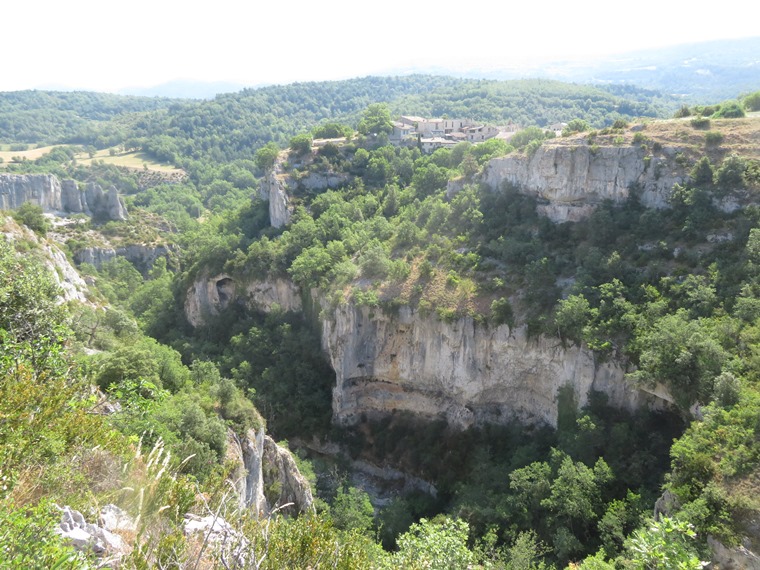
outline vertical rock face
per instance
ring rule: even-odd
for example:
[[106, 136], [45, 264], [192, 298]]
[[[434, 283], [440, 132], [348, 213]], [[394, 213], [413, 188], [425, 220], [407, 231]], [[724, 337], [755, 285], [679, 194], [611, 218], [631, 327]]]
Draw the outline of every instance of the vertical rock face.
[[[666, 407], [672, 399], [663, 388], [647, 393], [628, 384], [622, 367], [613, 361], [597, 362], [593, 352], [582, 346], [568, 345], [553, 337], [528, 338], [525, 328], [493, 327], [478, 324], [468, 317], [448, 323], [405, 306], [393, 315], [349, 302], [335, 307], [325, 300], [316, 299], [321, 307], [322, 345], [336, 374], [336, 385], [333, 392], [333, 418], [336, 423], [348, 425], [370, 416], [379, 417], [402, 410], [433, 419], [444, 417], [451, 425], [463, 428], [484, 423], [506, 423], [511, 420], [556, 426], [560, 390], [570, 388], [577, 406], [585, 406], [590, 389], [607, 394], [612, 405], [626, 409], [645, 405]], [[256, 281], [234, 284], [226, 274], [210, 278], [202, 275], [187, 292], [185, 314], [193, 326], [201, 326], [229, 302], [240, 300], [247, 293], [246, 303], [266, 312], [276, 304], [287, 310], [298, 310], [301, 305], [297, 288], [288, 281]]]
[[195, 281], [187, 292], [184, 305], [186, 318], [193, 327], [203, 326], [208, 319], [217, 315], [232, 302], [242, 301], [250, 308], [267, 313], [277, 307], [285, 311], [301, 311], [302, 305], [299, 289], [290, 281], [285, 279], [253, 280], [238, 286], [228, 274], [221, 274], [211, 277], [203, 272]]
[[9, 210], [18, 209], [23, 203], [30, 202], [40, 206], [45, 212], [59, 211], [63, 210], [61, 183], [55, 175], [26, 174], [22, 175], [12, 174], [1, 174], [0, 179], [0, 209]]
[[59, 181], [55, 175], [40, 174], [28, 175], [0, 174], [0, 209], [10, 210], [19, 208], [22, 204], [29, 202], [38, 205], [47, 212], [88, 213], [101, 219], [114, 220], [126, 220], [128, 216], [123, 200], [119, 197], [117, 189], [113, 186], [106, 192], [97, 184], [88, 184], [84, 192], [80, 191], [76, 182], [72, 180]]
[[75, 180], [64, 180], [61, 182], [62, 204], [62, 210], [73, 213], [83, 213], [88, 211], [87, 206], [83, 192], [79, 188]]
[[33, 232], [25, 227], [19, 225], [11, 218], [0, 218], [0, 222], [6, 229], [0, 233], [0, 239], [4, 239], [10, 242], [22, 240], [37, 243], [40, 259], [49, 270], [50, 275], [60, 288], [60, 302], [77, 301], [83, 303], [89, 303], [87, 296], [89, 292], [87, 285], [76, 270], [70, 263], [64, 252], [55, 244], [40, 238]]
[[297, 186], [301, 189], [312, 191], [324, 190], [341, 186], [349, 180], [350, 176], [344, 173], [329, 172], [311, 173], [305, 176], [299, 176], [297, 182], [285, 171], [284, 163], [289, 157], [289, 153], [281, 153], [272, 168], [268, 170], [261, 183], [259, 194], [261, 198], [269, 201], [270, 224], [276, 228], [289, 224], [293, 212], [293, 208], [287, 188]]
[[122, 247], [88, 247], [78, 250], [74, 255], [74, 261], [78, 264], [87, 263], [99, 268], [105, 263], [119, 256], [123, 257], [132, 263], [143, 275], [147, 275], [157, 260], [163, 257], [169, 262], [176, 251], [176, 247], [161, 245], [152, 246], [139, 244], [133, 244]]
[[300, 513], [313, 510], [313, 497], [309, 483], [300, 473], [291, 452], [277, 445], [261, 428], [257, 431], [251, 430], [241, 439], [230, 430], [228, 435], [227, 458], [232, 460], [238, 465], [231, 476], [241, 507], [253, 509], [259, 516], [267, 516], [275, 509], [288, 505], [283, 510], [286, 514], [295, 512]]
[[86, 203], [89, 210], [95, 218], [105, 219], [117, 221], [122, 221], [127, 219], [126, 207], [121, 199], [118, 195], [117, 189], [112, 185], [106, 193], [98, 184], [88, 183], [85, 189], [85, 193]]
[[558, 396], [561, 389], [571, 387], [578, 406], [585, 405], [590, 390], [602, 391], [609, 395], [611, 404], [631, 409], [645, 402], [650, 396], [625, 384], [624, 370], [613, 362], [597, 363], [591, 351], [576, 345], [564, 347], [558, 339], [545, 337], [528, 338], [524, 327], [512, 331], [505, 325], [493, 328], [477, 324], [468, 317], [448, 324], [433, 317], [425, 317], [407, 307], [402, 307], [397, 316], [390, 316], [348, 303], [339, 307], [323, 321], [322, 342], [336, 373], [337, 381], [333, 396], [333, 418], [339, 424], [354, 424], [364, 417], [376, 417], [403, 410], [425, 417], [447, 419], [450, 424], [463, 428], [487, 422], [501, 424], [513, 419], [524, 423], [556, 425], [558, 414]]
[[265, 488], [269, 490], [268, 499], [271, 509], [281, 508], [286, 514], [293, 511], [301, 513], [314, 510], [313, 498], [309, 482], [302, 476], [290, 451], [279, 446], [268, 436], [264, 436], [264, 480]]
[[260, 193], [262, 197], [269, 200], [269, 205], [270, 223], [273, 227], [278, 228], [288, 224], [292, 215], [292, 207], [286, 190], [289, 177], [284, 171], [282, 161], [285, 159], [281, 156], [277, 160], [274, 165], [266, 174], [261, 183]]
[[257, 432], [250, 429], [242, 440], [232, 430], [228, 430], [227, 458], [233, 460], [236, 465], [235, 470], [230, 475], [232, 483], [236, 490], [240, 506], [253, 509], [258, 515], [265, 515], [269, 512], [264, 492], [262, 465], [264, 449], [264, 433], [263, 428]]
[[632, 146], [591, 147], [575, 143], [545, 143], [531, 156], [515, 154], [493, 159], [489, 163], [483, 175], [484, 182], [494, 189], [500, 188], [503, 183], [507, 182], [519, 188], [525, 194], [536, 196], [540, 200], [539, 211], [555, 222], [577, 221], [588, 216], [599, 203], [608, 200], [619, 203], [627, 199], [632, 187], [638, 187], [641, 202], [647, 207], [658, 208], [667, 207], [670, 193], [675, 183], [682, 183], [688, 178], [683, 169], [665, 157], [675, 153], [678, 149], [665, 149], [662, 156], [654, 156], [645, 161], [645, 153], [641, 148]]

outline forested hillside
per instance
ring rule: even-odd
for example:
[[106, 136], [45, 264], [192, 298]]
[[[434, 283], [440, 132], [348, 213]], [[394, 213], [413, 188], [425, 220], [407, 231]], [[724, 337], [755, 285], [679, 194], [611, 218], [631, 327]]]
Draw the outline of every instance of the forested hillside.
[[[211, 101], [175, 101], [158, 98], [144, 98], [82, 93], [26, 92], [0, 94], [0, 143], [78, 143], [103, 148], [128, 141], [130, 147], [141, 145], [160, 158], [180, 165], [189, 158], [218, 161], [229, 161], [250, 156], [251, 151], [271, 141], [284, 145], [290, 137], [321, 122], [335, 120], [355, 125], [361, 111], [370, 103], [387, 102], [394, 114], [421, 114], [431, 116], [461, 116], [497, 124], [510, 121], [526, 126], [547, 124], [581, 118], [598, 127], [606, 126], [619, 117], [662, 116], [676, 109], [678, 102], [653, 92], [627, 89], [624, 98], [601, 88], [542, 80], [497, 82], [414, 75], [394, 78], [376, 77], [333, 82], [305, 83], [244, 90], [238, 93], [220, 95]], [[147, 115], [142, 111], [161, 110]]]
[[[413, 76], [269, 87], [192, 102], [30, 94], [7, 96], [8, 115], [30, 117], [0, 134], [3, 142], [76, 142], [140, 150], [184, 169], [187, 177], [173, 178], [96, 161], [83, 166], [74, 147], [61, 146], [41, 158], [2, 165], [4, 174], [52, 174], [84, 190], [87, 184], [115, 185], [130, 211], [126, 221], [47, 216], [31, 201], [2, 219], [5, 238], [0, 244], [0, 562], [11, 567], [96, 567], [104, 553], [73, 548], [52, 530], [66, 504], [95, 519], [102, 504], [115, 503], [133, 518], [123, 552], [107, 552], [120, 567], [231, 568], [694, 568], [738, 544], [757, 552], [757, 477], [760, 472], [758, 389], [760, 126], [756, 95], [707, 107], [680, 107], [655, 94], [628, 87], [610, 91], [545, 81], [491, 82]], [[402, 113], [518, 123], [525, 127], [511, 137], [423, 152], [419, 144], [390, 144], [391, 120]], [[262, 462], [266, 513], [252, 509], [237, 485], [254, 467], [234, 455], [263, 438], [263, 429], [299, 453], [294, 460], [316, 499], [299, 514], [291, 507], [293, 474], [276, 477], [280, 462]], [[502, 368], [515, 368], [529, 352], [522, 389], [498, 390], [507, 377], [490, 368], [479, 339], [517, 355]], [[55, 247], [79, 262], [83, 293], [60, 303], [58, 283], [70, 272]], [[186, 523], [206, 516], [229, 525], [222, 540], [211, 529], [194, 535]], [[138, 246], [140, 264], [108, 252]], [[439, 351], [460, 334], [470, 343]], [[541, 127], [566, 122], [561, 137]], [[388, 338], [364, 336], [373, 327]], [[463, 368], [464, 379], [445, 376]]]

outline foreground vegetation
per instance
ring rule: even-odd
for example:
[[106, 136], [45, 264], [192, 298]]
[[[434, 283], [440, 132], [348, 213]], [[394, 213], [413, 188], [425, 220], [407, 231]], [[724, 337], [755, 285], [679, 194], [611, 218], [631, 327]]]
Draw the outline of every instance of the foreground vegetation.
[[[52, 503], [82, 510], [115, 501], [140, 519], [126, 567], [225, 567], [221, 553], [181, 531], [185, 512], [222, 514], [249, 547], [243, 567], [430, 568], [626, 568], [700, 568], [708, 535], [733, 545], [746, 535], [757, 510], [756, 476], [759, 464], [757, 366], [760, 246], [758, 209], [750, 204], [726, 213], [717, 207], [727, 195], [751, 203], [760, 186], [759, 157], [742, 146], [736, 129], [751, 119], [710, 117], [705, 129], [705, 108], [676, 124], [683, 150], [676, 160], [690, 174], [689, 182], [675, 188], [669, 210], [648, 210], [633, 195], [626, 204], [602, 204], [587, 221], [556, 225], [537, 215], [535, 201], [509, 186], [495, 192], [478, 185], [478, 175], [490, 158], [513, 152], [530, 154], [547, 141], [543, 128], [528, 128], [510, 141], [458, 146], [425, 156], [416, 148], [391, 147], [367, 124], [386, 125], [391, 109], [375, 104], [359, 114], [362, 88], [401, 89], [410, 112], [497, 113], [486, 108], [494, 97], [515, 97], [519, 89], [498, 84], [431, 79], [429, 96], [413, 95], [422, 79], [351, 82], [343, 111], [355, 120], [288, 137], [330, 113], [291, 114], [292, 125], [275, 123], [270, 137], [257, 131], [269, 119], [257, 115], [246, 134], [214, 124], [245, 100], [256, 106], [279, 94], [278, 106], [309, 109], [300, 86], [220, 98], [199, 116], [193, 103], [130, 120], [127, 133], [113, 133], [107, 144], [135, 145], [187, 169], [185, 181], [145, 183], [135, 171], [103, 164], [83, 165], [64, 147], [37, 160], [8, 166], [14, 172], [50, 172], [80, 180], [116, 184], [128, 198], [132, 220], [126, 223], [86, 221], [53, 230], [29, 207], [15, 217], [41, 234], [52, 232], [74, 252], [98, 239], [173, 244], [178, 253], [140, 272], [123, 258], [81, 269], [92, 283], [89, 304], [57, 304], [58, 291], [39, 260], [45, 242], [4, 221], [15, 242], [0, 241], [0, 393], [0, 561], [21, 567], [89, 567], [95, 560], [72, 550], [49, 531], [58, 515]], [[483, 326], [526, 325], [531, 334], [557, 335], [559, 343], [585, 342], [600, 357], [623, 361], [641, 385], [664, 384], [676, 400], [672, 412], [625, 415], [596, 396], [579, 413], [570, 393], [561, 394], [558, 430], [508, 425], [460, 432], [400, 415], [353, 430], [336, 430], [329, 425], [332, 372], [322, 358], [312, 320], [278, 311], [263, 316], [234, 305], [200, 330], [191, 330], [182, 313], [184, 291], [201, 272], [225, 272], [237, 278], [285, 276], [305, 290], [315, 286], [335, 303], [351, 301], [391, 312], [403, 303], [448, 322], [467, 315]], [[228, 428], [240, 434], [263, 425], [278, 438], [316, 437], [340, 443], [345, 455], [329, 465], [315, 460], [319, 506], [315, 514], [261, 521], [238, 509], [224, 482], [231, 466], [225, 462]], [[609, 96], [596, 93], [583, 117], [572, 97], [542, 115], [545, 122], [574, 113], [567, 135], [586, 145], [637, 144], [653, 156], [673, 132], [652, 123], [632, 132]], [[401, 495], [375, 514], [366, 494], [351, 486], [346, 466], [353, 457], [388, 463], [435, 484], [438, 495]], [[267, 204], [255, 196], [260, 175], [280, 154], [271, 139], [287, 142], [292, 149], [283, 167], [294, 182], [294, 218], [282, 231], [269, 227]], [[314, 190], [299, 181], [326, 170], [345, 181], [332, 189]], [[678, 504], [656, 522], [648, 517], [664, 487]], [[530, 101], [550, 101], [557, 84], [527, 83]], [[331, 131], [348, 137], [347, 142], [311, 149], [311, 138]], [[104, 396], [121, 406], [116, 414], [98, 414]], [[559, 94], [590, 95], [591, 88], [566, 87]], [[172, 128], [141, 138], [157, 124]], [[450, 180], [459, 190], [446, 196]]]

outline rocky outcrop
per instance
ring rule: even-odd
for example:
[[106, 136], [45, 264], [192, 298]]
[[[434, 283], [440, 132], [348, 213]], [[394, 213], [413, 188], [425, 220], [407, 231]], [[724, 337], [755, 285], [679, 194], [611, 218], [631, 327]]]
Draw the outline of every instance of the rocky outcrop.
[[22, 241], [35, 243], [35, 252], [48, 270], [51, 277], [60, 288], [60, 294], [59, 298], [61, 303], [72, 301], [87, 303], [88, 287], [62, 250], [55, 244], [38, 236], [33, 232], [24, 226], [20, 226], [11, 218], [0, 219], [3, 223], [4, 230], [0, 234], [0, 239], [4, 239], [9, 242]]
[[493, 189], [501, 188], [505, 182], [517, 187], [523, 193], [537, 197], [539, 201], [539, 212], [556, 222], [577, 221], [587, 217], [597, 205], [606, 200], [618, 203], [625, 201], [633, 188], [637, 189], [641, 203], [650, 208], [663, 208], [668, 206], [668, 199], [674, 184], [686, 182], [687, 174], [670, 157], [675, 155], [678, 149], [666, 148], [656, 156], [645, 157], [645, 152], [637, 146], [588, 146], [582, 142], [545, 142], [532, 156], [515, 153], [491, 160], [484, 171], [483, 181]]
[[237, 493], [240, 506], [252, 509], [259, 516], [267, 517], [275, 510], [287, 513], [301, 513], [313, 510], [313, 497], [309, 483], [301, 474], [291, 453], [278, 445], [261, 428], [257, 431], [250, 430], [242, 439], [232, 432], [228, 432], [227, 460], [232, 460], [237, 466], [230, 476]]
[[250, 543], [243, 534], [234, 528], [222, 517], [212, 514], [202, 517], [188, 512], [184, 517], [183, 532], [188, 539], [197, 541], [197, 563], [195, 567], [207, 568], [216, 567], [219, 560], [225, 561], [224, 568], [244, 568], [249, 567], [247, 563], [248, 557], [256, 558], [256, 552], [255, 545], [252, 553]]
[[99, 184], [90, 183], [86, 186], [84, 194], [85, 195], [87, 207], [95, 219], [104, 219], [116, 221], [122, 221], [127, 219], [127, 213], [125, 205], [119, 196], [116, 188], [112, 185], [105, 193]]
[[656, 398], [627, 385], [623, 368], [613, 362], [598, 362], [592, 351], [577, 345], [564, 346], [557, 338], [544, 337], [528, 338], [525, 328], [511, 329], [505, 325], [494, 327], [479, 325], [468, 317], [447, 324], [433, 316], [423, 316], [409, 307], [402, 307], [396, 316], [348, 303], [333, 310], [322, 324], [322, 343], [337, 376], [333, 397], [333, 419], [340, 424], [354, 424], [364, 417], [376, 417], [402, 410], [430, 418], [444, 417], [452, 425], [462, 428], [484, 423], [504, 423], [510, 420], [557, 426], [559, 390], [570, 387], [578, 407], [585, 405], [590, 390], [606, 392], [612, 405], [632, 409]]
[[712, 556], [712, 567], [724, 570], [760, 570], [760, 556], [755, 552], [750, 549], [748, 544], [744, 544], [734, 547], [728, 547], [713, 537], [708, 535], [707, 543], [710, 548]]
[[264, 432], [262, 428], [257, 432], [253, 430], [249, 430], [245, 437], [241, 438], [231, 430], [228, 430], [226, 459], [234, 464], [235, 468], [230, 474], [230, 479], [235, 489], [240, 508], [249, 508], [262, 517], [268, 515], [268, 507], [264, 492], [262, 464], [264, 449]]
[[264, 435], [263, 460], [263, 479], [265, 487], [265, 493], [271, 509], [279, 509], [283, 512], [287, 513], [295, 511], [301, 513], [314, 510], [312, 494], [310, 484], [300, 472], [290, 451], [276, 444], [272, 438]]
[[349, 175], [344, 173], [324, 172], [312, 172], [299, 180], [298, 184], [305, 189], [311, 191], [320, 191], [330, 189], [337, 188], [347, 183], [350, 179]]
[[0, 174], [0, 209], [10, 210], [17, 209], [23, 204], [29, 202], [40, 206], [45, 212], [80, 213], [87, 213], [98, 219], [119, 221], [127, 219], [127, 210], [116, 188], [112, 185], [105, 193], [99, 185], [90, 182], [82, 192], [75, 181], [71, 180], [60, 181], [56, 176], [48, 174]]
[[252, 280], [242, 284], [236, 284], [231, 275], [221, 274], [211, 277], [203, 272], [188, 290], [185, 299], [185, 314], [188, 321], [194, 327], [202, 326], [211, 318], [217, 315], [233, 302], [241, 302], [251, 309], [263, 312], [269, 312], [277, 308], [286, 311], [300, 311], [302, 307], [300, 292], [292, 282], [284, 279]]
[[[260, 186], [259, 194], [262, 199], [269, 201], [270, 224], [276, 228], [289, 224], [293, 213], [293, 205], [288, 190], [297, 187], [302, 190], [314, 192], [342, 186], [350, 180], [350, 175], [340, 172], [297, 172], [295, 176], [287, 172], [285, 166], [286, 161], [293, 157], [285, 150], [277, 158], [274, 165], [265, 174]], [[295, 165], [300, 166], [311, 162], [313, 155], [308, 155], [303, 163], [299, 162]]]
[[67, 212], [74, 213], [84, 213], [89, 211], [84, 193], [79, 188], [78, 184], [73, 180], [63, 180], [61, 183], [61, 209]]
[[260, 190], [260, 195], [269, 201], [269, 205], [270, 223], [272, 227], [278, 228], [288, 224], [292, 215], [293, 209], [287, 191], [287, 185], [290, 178], [285, 172], [283, 164], [288, 153], [282, 153], [278, 158], [272, 168], [269, 169], [262, 180]]
[[43, 249], [45, 256], [45, 263], [50, 270], [50, 273], [61, 290], [61, 302], [76, 301], [84, 303], [89, 303], [87, 298], [88, 288], [85, 282], [76, 270], [71, 264], [66, 256], [57, 246], [46, 243]]
[[62, 211], [62, 190], [60, 180], [55, 175], [31, 174], [0, 174], [0, 209], [7, 210], [16, 210], [24, 203], [29, 202], [41, 206], [45, 212]]
[[122, 531], [132, 533], [137, 529], [132, 517], [114, 505], [107, 505], [102, 509], [99, 519], [96, 523], [88, 523], [82, 513], [66, 506], [61, 509], [61, 522], [55, 529], [56, 533], [71, 544], [76, 550], [93, 555], [102, 560], [98, 567], [117, 568], [122, 560], [132, 549], [117, 532]]
[[105, 263], [117, 257], [123, 257], [133, 264], [138, 271], [146, 276], [158, 258], [164, 258], [169, 262], [178, 249], [170, 245], [158, 245], [152, 246], [140, 244], [132, 244], [126, 246], [114, 248], [110, 247], [88, 247], [78, 250], [73, 257], [77, 264], [87, 263], [99, 268]]

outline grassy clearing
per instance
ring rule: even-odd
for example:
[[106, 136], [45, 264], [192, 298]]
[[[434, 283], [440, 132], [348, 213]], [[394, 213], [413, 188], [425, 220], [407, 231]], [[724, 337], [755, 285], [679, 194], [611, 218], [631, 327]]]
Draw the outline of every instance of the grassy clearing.
[[36, 148], [24, 151], [13, 151], [9, 150], [9, 145], [0, 145], [0, 158], [2, 158], [2, 163], [0, 163], [0, 168], [14, 161], [14, 157], [25, 158], [28, 160], [34, 160], [53, 150], [54, 146], [48, 146]]
[[76, 156], [77, 160], [80, 164], [87, 165], [92, 164], [93, 160], [103, 161], [105, 163], [128, 168], [143, 169], [147, 166], [147, 170], [169, 173], [180, 173], [180, 170], [171, 165], [157, 162], [152, 158], [140, 151], [118, 153], [112, 156], [108, 148], [95, 153], [92, 158], [86, 153], [81, 153]]
[[[96, 152], [91, 158], [87, 152], [81, 152], [75, 155], [78, 163], [88, 166], [95, 160], [101, 161], [105, 163], [128, 168], [138, 169], [151, 171], [172, 174], [183, 174], [182, 170], [168, 164], [158, 162], [140, 151], [118, 153], [112, 156], [109, 149], [105, 149]], [[10, 145], [0, 143], [0, 168], [5, 167], [9, 164], [20, 161], [21, 159], [34, 160], [50, 152], [53, 148], [67, 145], [54, 145], [30, 149], [25, 151], [10, 151]]]

